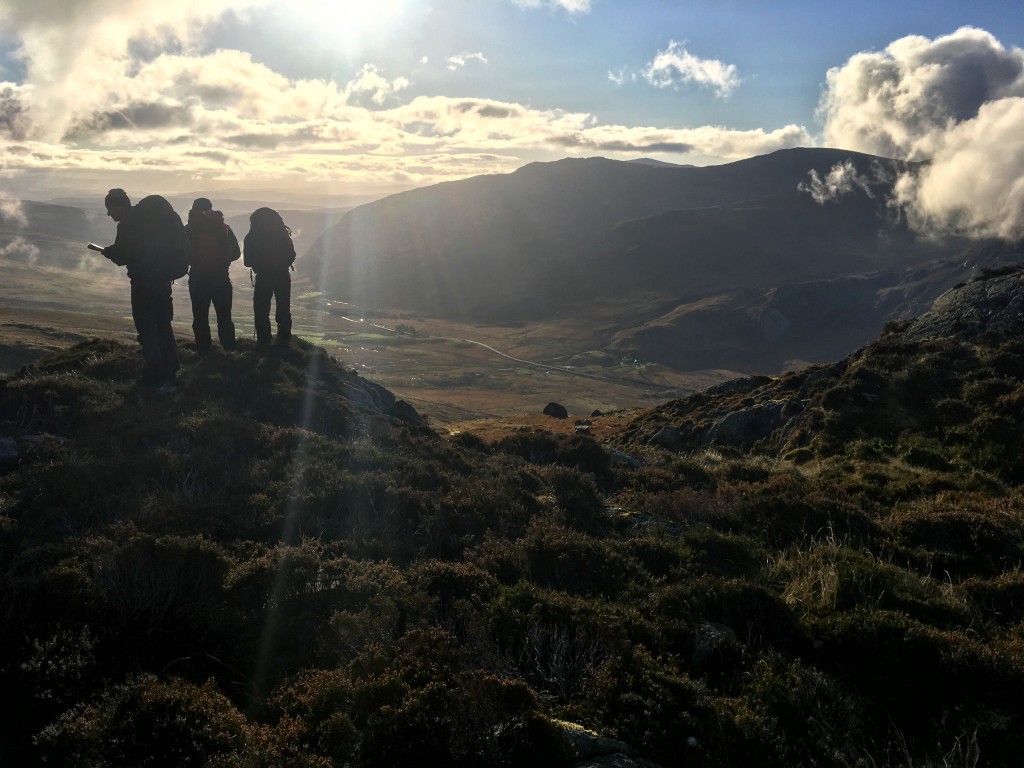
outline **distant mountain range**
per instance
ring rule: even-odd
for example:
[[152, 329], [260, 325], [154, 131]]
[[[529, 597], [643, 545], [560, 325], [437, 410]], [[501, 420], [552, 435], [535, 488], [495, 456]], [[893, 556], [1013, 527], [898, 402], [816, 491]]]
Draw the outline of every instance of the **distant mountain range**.
[[[298, 267], [333, 298], [368, 307], [396, 309], [473, 322], [545, 321], [571, 313], [600, 316], [607, 350], [683, 369], [778, 370], [793, 362], [833, 359], [874, 338], [886, 320], [919, 312], [940, 292], [971, 275], [973, 268], [1017, 258], [1020, 249], [917, 237], [888, 203], [896, 176], [915, 166], [873, 156], [832, 149], [792, 149], [721, 166], [698, 167], [592, 158], [530, 164], [510, 174], [483, 176], [400, 193], [353, 209], [313, 245]], [[856, 182], [834, 200], [817, 202], [807, 189], [813, 173], [821, 180], [840, 164]]]

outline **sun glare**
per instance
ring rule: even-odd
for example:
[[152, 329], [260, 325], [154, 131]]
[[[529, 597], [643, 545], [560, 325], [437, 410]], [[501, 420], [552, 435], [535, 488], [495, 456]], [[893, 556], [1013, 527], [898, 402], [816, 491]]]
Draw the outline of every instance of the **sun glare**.
[[316, 23], [317, 27], [328, 34], [335, 32], [345, 37], [364, 34], [373, 35], [384, 32], [403, 15], [408, 0], [299, 0], [291, 7]]

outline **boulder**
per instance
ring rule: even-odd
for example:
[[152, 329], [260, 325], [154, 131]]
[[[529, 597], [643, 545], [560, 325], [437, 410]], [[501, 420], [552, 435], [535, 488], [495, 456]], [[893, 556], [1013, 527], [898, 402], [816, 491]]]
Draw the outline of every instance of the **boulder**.
[[756, 442], [767, 438], [784, 423], [783, 413], [786, 406], [785, 401], [770, 401], [761, 406], [731, 412], [705, 430], [701, 437], [701, 445], [708, 446], [718, 444], [743, 449], [751, 448]]
[[568, 412], [566, 408], [560, 404], [555, 402], [550, 402], [544, 407], [543, 412], [544, 415], [550, 416], [555, 418], [564, 419], [568, 418]]
[[680, 432], [677, 428], [670, 426], [665, 426], [653, 435], [650, 440], [650, 444], [668, 448], [674, 448], [682, 445], [682, 436]]

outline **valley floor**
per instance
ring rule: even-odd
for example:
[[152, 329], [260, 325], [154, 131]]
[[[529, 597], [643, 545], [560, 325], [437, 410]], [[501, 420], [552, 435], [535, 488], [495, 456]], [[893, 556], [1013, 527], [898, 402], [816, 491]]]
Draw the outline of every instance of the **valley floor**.
[[[539, 413], [551, 400], [563, 404], [574, 418], [589, 417], [594, 410], [609, 411], [652, 406], [741, 374], [733, 371], [680, 372], [643, 361], [614, 359], [600, 351], [602, 331], [595, 331], [595, 317], [573, 317], [553, 323], [492, 326], [471, 325], [330, 304], [316, 293], [303, 293], [301, 283], [295, 283], [292, 306], [296, 335], [325, 348], [336, 359], [409, 402], [438, 429], [468, 421]], [[134, 339], [126, 277], [109, 273], [73, 273], [49, 267], [4, 264], [7, 279], [0, 289], [0, 373], [12, 373], [49, 353], [89, 337]], [[249, 272], [239, 265], [231, 270], [234, 287], [234, 319], [239, 337], [253, 337]], [[175, 329], [182, 345], [189, 346], [192, 335], [187, 279], [175, 284]]]

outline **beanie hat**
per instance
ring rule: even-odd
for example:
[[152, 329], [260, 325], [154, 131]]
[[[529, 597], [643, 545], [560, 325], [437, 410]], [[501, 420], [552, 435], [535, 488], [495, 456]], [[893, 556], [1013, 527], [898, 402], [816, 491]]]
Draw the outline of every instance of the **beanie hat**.
[[212, 202], [207, 198], [201, 197], [194, 200], [192, 204], [192, 209], [199, 211], [211, 211], [213, 208]]
[[122, 206], [131, 207], [130, 199], [125, 191], [120, 188], [114, 188], [108, 192], [104, 200], [105, 207], [110, 208], [118, 206]]

